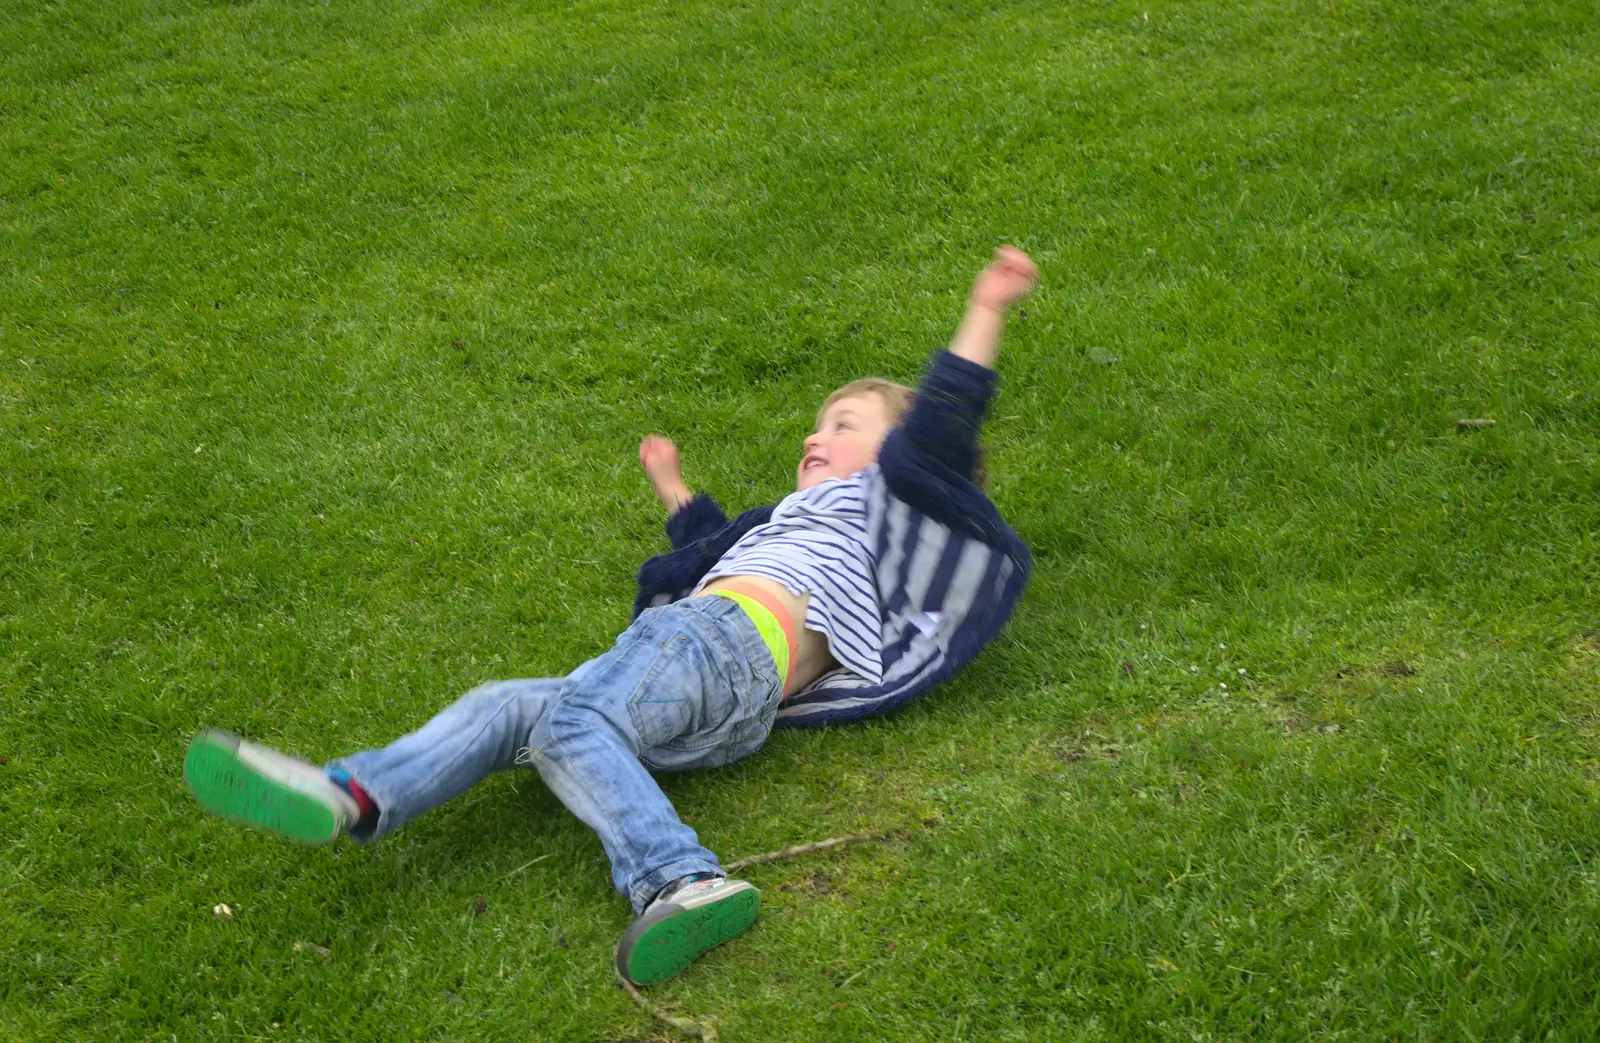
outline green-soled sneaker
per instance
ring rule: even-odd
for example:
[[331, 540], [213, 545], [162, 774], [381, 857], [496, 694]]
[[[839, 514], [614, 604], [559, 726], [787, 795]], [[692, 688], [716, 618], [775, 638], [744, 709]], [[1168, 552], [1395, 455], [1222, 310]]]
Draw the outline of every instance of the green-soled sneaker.
[[756, 921], [760, 905], [759, 891], [749, 882], [728, 878], [715, 878], [701, 881], [680, 880], [666, 887], [623, 934], [616, 951], [616, 967], [625, 979], [636, 985], [648, 985], [673, 977], [709, 949], [742, 933]]
[[184, 777], [193, 795], [204, 808], [222, 817], [308, 844], [328, 844], [358, 818], [359, 811], [355, 799], [330, 780], [319, 767], [219, 730], [207, 729], [191, 740], [184, 762]]

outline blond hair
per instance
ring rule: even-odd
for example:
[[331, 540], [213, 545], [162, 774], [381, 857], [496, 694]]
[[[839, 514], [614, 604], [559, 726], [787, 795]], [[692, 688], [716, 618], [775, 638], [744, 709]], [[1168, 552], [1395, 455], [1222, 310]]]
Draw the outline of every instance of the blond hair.
[[[904, 385], [880, 377], [867, 377], [852, 381], [832, 392], [825, 400], [818, 412], [818, 424], [829, 408], [842, 399], [869, 394], [877, 395], [886, 407], [888, 421], [891, 428], [897, 426], [912, 406], [915, 396], [914, 390]], [[967, 477], [981, 490], [988, 492], [988, 474], [986, 464], [986, 452], [981, 441], [976, 444], [976, 452], [973, 473]]]

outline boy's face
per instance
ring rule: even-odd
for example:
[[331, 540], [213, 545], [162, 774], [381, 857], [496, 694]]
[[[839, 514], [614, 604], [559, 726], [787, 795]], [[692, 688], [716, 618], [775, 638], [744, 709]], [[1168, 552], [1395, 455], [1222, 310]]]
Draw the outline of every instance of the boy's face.
[[797, 491], [812, 487], [830, 478], [844, 478], [863, 470], [875, 461], [882, 444], [892, 427], [885, 402], [877, 393], [866, 393], [840, 399], [824, 410], [816, 430], [804, 440], [804, 454], [797, 471]]

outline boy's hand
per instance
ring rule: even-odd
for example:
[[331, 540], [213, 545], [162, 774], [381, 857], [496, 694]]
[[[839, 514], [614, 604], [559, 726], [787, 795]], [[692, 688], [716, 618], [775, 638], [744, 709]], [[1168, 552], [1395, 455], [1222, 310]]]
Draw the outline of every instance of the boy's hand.
[[675, 514], [679, 509], [693, 499], [693, 494], [682, 480], [679, 451], [671, 440], [657, 434], [651, 434], [641, 441], [639, 451], [641, 465], [650, 481], [658, 498], [671, 514]]
[[1038, 269], [1025, 253], [1013, 247], [1006, 246], [998, 248], [994, 259], [979, 275], [974, 283], [971, 295], [971, 303], [1001, 311], [1031, 293], [1038, 280]]
[[1032, 291], [1038, 280], [1038, 267], [1021, 251], [1012, 247], [1001, 247], [996, 252], [995, 258], [979, 275], [974, 283], [965, 316], [950, 346], [953, 354], [988, 368], [993, 367], [1005, 321], [1005, 309]]

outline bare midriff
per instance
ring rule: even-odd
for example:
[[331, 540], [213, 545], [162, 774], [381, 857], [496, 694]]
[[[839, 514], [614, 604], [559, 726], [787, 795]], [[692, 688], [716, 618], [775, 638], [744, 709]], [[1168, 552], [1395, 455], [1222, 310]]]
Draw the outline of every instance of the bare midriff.
[[702, 594], [721, 589], [755, 594], [787, 611], [792, 622], [797, 643], [790, 650], [791, 664], [785, 697], [801, 689], [838, 664], [830, 652], [825, 634], [805, 628], [809, 594], [795, 595], [783, 584], [765, 577], [746, 575], [718, 576], [703, 587]]

